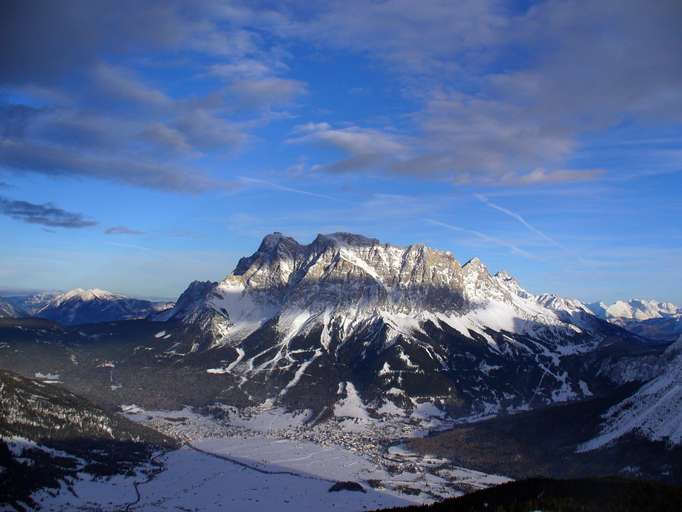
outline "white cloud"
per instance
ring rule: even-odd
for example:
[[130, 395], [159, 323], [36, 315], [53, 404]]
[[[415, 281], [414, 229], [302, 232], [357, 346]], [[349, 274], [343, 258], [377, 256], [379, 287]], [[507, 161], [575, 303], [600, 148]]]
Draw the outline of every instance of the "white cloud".
[[331, 1], [318, 5], [305, 4], [309, 10], [304, 19], [295, 17], [283, 10], [279, 13], [285, 16], [270, 18], [276, 31], [289, 37], [310, 40], [321, 46], [331, 46], [368, 54], [386, 62], [396, 69], [420, 73], [441, 73], [456, 70], [467, 53], [492, 44], [498, 40], [501, 32], [508, 23], [507, 13], [501, 2], [496, 0], [462, 0], [455, 5], [449, 0], [437, 0], [417, 3], [410, 0], [399, 0], [380, 2], [362, 0]]
[[214, 75], [227, 80], [246, 79], [251, 79], [260, 78], [271, 74], [271, 68], [264, 63], [253, 59], [244, 59], [236, 62], [221, 63], [210, 66], [209, 72]]
[[538, 168], [527, 174], [502, 176], [502, 180], [505, 184], [534, 185], [553, 184], [560, 183], [586, 181], [592, 180], [597, 178], [606, 172], [602, 169], [561, 169], [549, 171]]
[[172, 100], [163, 92], [158, 89], [144, 83], [127, 70], [100, 62], [92, 69], [92, 85], [95, 89], [88, 92], [94, 96], [92, 101], [109, 102], [119, 102], [123, 104], [130, 104], [137, 109], [164, 108], [170, 106]]
[[[418, 176], [449, 176], [459, 182], [525, 185], [573, 182], [599, 178], [604, 172], [596, 169], [565, 169], [566, 164], [580, 148], [583, 134], [607, 129], [625, 120], [644, 123], [666, 119], [676, 122], [682, 121], [682, 106], [678, 91], [682, 89], [682, 35], [677, 22], [682, 16], [682, 4], [676, 0], [663, 0], [652, 5], [634, 0], [605, 0], [584, 5], [556, 0], [537, 3], [526, 10], [498, 1], [463, 2], [454, 7], [451, 2], [369, 2], [357, 0], [326, 4], [299, 18], [282, 9], [277, 20], [279, 34], [311, 41], [320, 46], [339, 48], [385, 61], [404, 86], [411, 100], [423, 103], [413, 115], [415, 140], [408, 158], [392, 158], [392, 147], [381, 158], [375, 150], [370, 166], [365, 159], [349, 159], [339, 165], [342, 170], [368, 170], [383, 164], [385, 171]], [[508, 62], [508, 55], [520, 57]]]
[[285, 104], [290, 102], [297, 97], [307, 92], [307, 87], [304, 82], [297, 80], [274, 77], [268, 77], [264, 78], [242, 79], [231, 83], [228, 88], [229, 92], [239, 101], [241, 105], [250, 108], [269, 107], [274, 105]]
[[318, 165], [318, 169], [334, 172], [344, 172], [360, 170], [372, 170], [379, 171], [383, 170], [393, 162], [406, 158], [410, 151], [407, 138], [399, 135], [375, 129], [352, 126], [340, 128], [333, 128], [329, 123], [309, 123], [295, 127], [294, 136], [287, 141], [291, 144], [314, 144], [332, 148], [341, 151], [345, 158], [331, 163]]
[[[585, 134], [611, 127], [625, 120], [634, 123], [682, 122], [682, 68], [679, 57], [682, 52], [682, 4], [677, 0], [662, 0], [651, 3], [634, 0], [606, 0], [579, 5], [573, 1], [549, 0], [524, 7], [500, 0], [428, 1], [395, 0], [391, 1], [349, 0], [314, 4], [298, 1], [255, 7], [247, 3], [197, 2], [190, 9], [182, 3], [150, 2], [141, 10], [133, 1], [118, 10], [102, 2], [79, 2], [70, 10], [45, 5], [38, 13], [27, 7], [16, 10], [16, 19], [3, 35], [15, 44], [0, 46], [5, 82], [51, 91], [53, 98], [64, 96], [56, 83], [72, 69], [92, 70], [88, 82], [78, 89], [77, 107], [112, 112], [123, 107], [145, 119], [147, 125], [139, 130], [150, 144], [141, 151], [148, 157], [157, 146], [186, 154], [199, 155], [209, 147], [234, 147], [247, 137], [247, 124], [235, 125], [224, 120], [229, 113], [266, 112], [278, 105], [287, 105], [306, 93], [311, 85], [289, 75], [293, 49], [304, 43], [311, 53], [340, 50], [371, 59], [375, 71], [383, 64], [392, 74], [391, 87], [405, 93], [414, 109], [408, 123], [400, 114], [389, 113], [386, 125], [400, 126], [403, 133], [355, 120], [353, 126], [341, 127], [320, 123], [301, 129], [289, 142], [322, 144], [344, 153], [337, 162], [319, 164], [319, 168], [335, 172], [376, 171], [422, 177], [450, 178], [458, 182], [517, 185], [554, 184], [599, 178], [601, 170], [567, 168]], [[183, 103], [172, 97], [167, 86], [144, 81], [124, 67], [105, 63], [106, 57], [117, 63], [142, 51], [195, 51], [208, 59], [194, 59], [190, 67], [201, 77], [219, 78], [221, 89]], [[192, 117], [190, 110], [198, 105], [215, 126]], [[388, 94], [372, 84], [372, 93]], [[271, 121], [274, 115], [251, 122]], [[88, 31], [79, 30], [89, 20]]]

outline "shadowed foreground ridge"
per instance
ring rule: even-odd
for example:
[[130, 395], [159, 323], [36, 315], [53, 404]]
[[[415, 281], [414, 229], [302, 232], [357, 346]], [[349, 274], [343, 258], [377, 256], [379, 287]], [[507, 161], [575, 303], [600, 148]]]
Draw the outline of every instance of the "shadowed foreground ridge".
[[11, 372], [0, 371], [0, 459], [0, 467], [5, 468], [0, 474], [0, 504], [10, 504], [21, 511], [25, 505], [36, 506], [30, 494], [41, 488], [57, 490], [63, 485], [70, 489], [70, 482], [84, 472], [96, 477], [107, 477], [119, 474], [132, 475], [139, 466], [149, 462], [154, 452], [177, 447], [177, 443], [160, 433], [132, 422], [122, 416], [111, 413], [60, 387], [25, 378]]
[[558, 480], [542, 478], [533, 478], [525, 480], [511, 482], [431, 505], [391, 509], [402, 512], [422, 511], [437, 512], [472, 512], [477, 511], [512, 512], [527, 512], [539, 510], [560, 512], [678, 512], [682, 503], [682, 487], [663, 484], [654, 482], [613, 478]]

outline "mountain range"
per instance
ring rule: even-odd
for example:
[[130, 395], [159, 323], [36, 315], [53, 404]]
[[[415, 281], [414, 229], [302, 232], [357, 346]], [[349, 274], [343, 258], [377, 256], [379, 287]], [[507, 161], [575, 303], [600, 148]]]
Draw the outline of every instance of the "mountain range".
[[[135, 338], [135, 350], [121, 354], [115, 362], [119, 376], [142, 365], [154, 368], [146, 378], [152, 379], [172, 364], [211, 383], [183, 398], [188, 403], [204, 404], [214, 400], [254, 405], [269, 400], [290, 409], [309, 410], [321, 418], [342, 416], [358, 422], [373, 417], [422, 418], [487, 416], [591, 397], [613, 386], [615, 368], [654, 350], [648, 341], [594, 315], [587, 304], [549, 294], [532, 295], [506, 272], [491, 274], [478, 258], [461, 264], [449, 253], [418, 244], [402, 248], [348, 232], [320, 235], [307, 246], [277, 232], [266, 236], [254, 254], [241, 259], [232, 273], [220, 282], [192, 282], [172, 307], [156, 313], [149, 301], [127, 309], [132, 300], [100, 291], [75, 291], [53, 297], [35, 312], [36, 316], [62, 320], [62, 325], [79, 324], [97, 306], [99, 318], [122, 320], [121, 311], [133, 318], [150, 316], [143, 324], [106, 325], [107, 335]], [[84, 370], [67, 362], [59, 371], [49, 367], [33, 368], [33, 373], [58, 373], [67, 380]], [[109, 400], [122, 400], [133, 386], [123, 381]], [[78, 331], [80, 338], [102, 337], [96, 324]], [[71, 338], [57, 326], [50, 336]], [[152, 402], [150, 397], [135, 399]]]
[[[158, 319], [180, 318], [186, 315], [181, 307], [171, 310], [175, 304], [169, 301], [152, 301], [133, 298], [106, 290], [77, 288], [66, 292], [45, 292], [26, 295], [0, 297], [0, 318], [37, 317], [50, 319], [66, 325], [144, 318], [150, 314]], [[674, 304], [652, 300], [633, 299], [626, 301], [620, 300], [610, 305], [603, 302], [583, 303], [577, 300], [559, 297], [553, 294], [543, 294], [535, 297], [538, 304], [565, 316], [567, 311], [580, 311], [589, 313], [641, 336], [666, 342], [673, 342], [682, 332], [682, 309]], [[272, 269], [277, 276], [265, 277], [280, 280], [279, 287], [288, 279], [286, 265], [297, 264], [293, 259], [305, 249], [297, 241], [274, 232], [265, 238], [256, 254], [241, 260], [233, 276], [245, 274], [250, 259], [267, 257], [268, 246], [272, 246], [275, 251], [279, 251], [284, 270]], [[371, 244], [377, 240], [346, 233], [339, 233], [330, 235], [320, 235], [309, 247], [321, 246], [324, 239], [340, 241], [351, 241], [350, 246], [360, 243]], [[193, 287], [209, 286], [208, 283], [194, 283], [181, 297], [187, 310], [189, 297], [199, 292]], [[494, 276], [502, 281], [507, 278], [512, 286], [519, 286], [507, 272], [500, 272]], [[251, 315], [272, 316], [267, 311], [257, 312], [252, 310]], [[249, 288], [254, 289], [255, 281], [249, 278]], [[403, 312], [410, 314], [414, 308], [403, 308]], [[470, 262], [474, 266], [482, 263], [475, 259]], [[356, 260], [351, 264], [356, 264], [363, 259]], [[343, 256], [350, 255], [346, 249]], [[217, 283], [211, 283], [212, 288], [216, 287]], [[224, 280], [222, 288], [228, 286]], [[451, 289], [458, 293], [464, 291]], [[162, 316], [157, 314], [166, 311]]]
[[149, 315], [171, 307], [172, 303], [160, 302], [131, 298], [124, 295], [98, 289], [87, 289], [77, 288], [64, 293], [52, 293], [48, 292], [21, 296], [16, 296], [0, 298], [0, 318], [21, 317], [35, 317], [49, 319], [64, 325], [71, 325], [143, 318]]
[[[353, 418], [365, 417], [367, 407], [408, 416], [423, 408], [434, 414], [489, 414], [589, 396], [600, 383], [595, 368], [589, 367], [595, 353], [612, 350], [636, 350], [644, 344], [640, 339], [594, 316], [584, 304], [550, 295], [535, 296], [522, 289], [513, 277], [503, 272], [492, 275], [478, 258], [461, 264], [449, 253], [418, 245], [399, 247], [345, 232], [319, 236], [307, 246], [279, 233], [268, 235], [254, 254], [239, 261], [233, 273], [220, 282], [193, 282], [173, 307], [153, 318], [183, 328], [183, 335], [174, 335], [173, 352], [189, 360], [211, 365], [206, 371], [235, 381], [234, 387], [255, 401], [269, 399], [294, 407], [310, 408], [321, 414], [337, 410], [339, 398], [353, 403]], [[314, 397], [305, 391], [314, 386], [317, 392]]]
[[587, 305], [593, 313], [599, 317], [642, 336], [664, 341], [674, 341], [682, 332], [682, 308], [670, 303], [651, 300], [632, 299], [628, 301], [618, 301], [610, 305], [600, 302]]
[[[241, 414], [297, 415], [308, 426], [327, 424], [355, 436], [371, 436], [388, 428], [416, 437], [411, 449], [483, 471], [517, 476], [513, 465], [490, 465], [491, 442], [504, 441], [505, 461], [523, 461], [525, 470], [572, 477], [592, 467], [597, 475], [625, 471], [629, 464], [648, 477], [677, 481], [682, 479], [679, 457], [682, 366], [679, 341], [671, 345], [634, 331], [624, 319], [646, 322], [680, 314], [673, 306], [648, 303], [602, 308], [551, 294], [532, 295], [507, 272], [491, 273], [477, 257], [462, 264], [450, 253], [418, 244], [400, 247], [349, 232], [320, 235], [306, 245], [278, 232], [266, 236], [253, 254], [239, 260], [234, 270], [221, 281], [193, 281], [174, 303], [140, 301], [98, 290], [75, 290], [68, 293], [6, 301], [8, 312], [26, 311], [29, 318], [0, 318], [0, 367], [31, 378], [41, 386], [62, 386], [109, 411], [131, 404], [154, 410], [189, 407], [220, 419]], [[431, 429], [448, 430], [420, 441], [419, 436]]]

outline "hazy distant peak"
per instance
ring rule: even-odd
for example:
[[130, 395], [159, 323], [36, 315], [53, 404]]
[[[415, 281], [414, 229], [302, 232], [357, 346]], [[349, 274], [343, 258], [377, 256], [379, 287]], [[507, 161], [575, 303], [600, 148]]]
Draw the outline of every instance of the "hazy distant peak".
[[636, 320], [642, 321], [657, 318], [676, 315], [682, 313], [679, 307], [672, 303], [643, 299], [632, 299], [628, 300], [619, 300], [610, 305], [602, 302], [590, 304], [590, 308], [599, 316], [604, 318]]
[[105, 300], [111, 300], [119, 298], [126, 298], [122, 295], [113, 293], [109, 291], [96, 288], [89, 289], [75, 288], [60, 295], [54, 298], [55, 301], [64, 301], [74, 299], [78, 299], [82, 301]]

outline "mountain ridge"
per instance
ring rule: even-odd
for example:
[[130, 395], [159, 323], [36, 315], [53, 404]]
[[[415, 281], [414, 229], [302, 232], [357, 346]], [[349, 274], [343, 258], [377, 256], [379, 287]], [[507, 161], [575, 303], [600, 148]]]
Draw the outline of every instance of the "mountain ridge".
[[597, 316], [616, 325], [620, 326], [636, 334], [656, 340], [666, 342], [673, 342], [682, 332], [682, 308], [672, 303], [654, 300], [631, 299], [627, 300], [619, 300], [610, 305], [603, 302], [587, 304], [591, 311]]
[[28, 379], [12, 372], [0, 370], [0, 483], [0, 504], [12, 505], [16, 510], [40, 509], [35, 492], [43, 487], [58, 492], [63, 486], [69, 487], [75, 479], [98, 478], [127, 474], [145, 467], [155, 451], [177, 448], [177, 443], [161, 433], [130, 421], [122, 416], [107, 411], [63, 388], [32, 379]]
[[15, 317], [34, 317], [52, 320], [67, 325], [76, 325], [90, 323], [143, 318], [151, 314], [170, 307], [172, 303], [152, 301], [142, 299], [132, 298], [122, 294], [96, 288], [88, 289], [77, 288], [64, 292], [52, 292], [2, 298], [0, 302], [0, 316], [6, 318]]
[[[580, 358], [614, 344], [641, 344], [641, 340], [594, 316], [582, 302], [547, 294], [538, 297], [524, 290], [507, 271], [492, 275], [477, 257], [461, 265], [451, 253], [416, 244], [403, 247], [385, 244], [376, 239], [348, 233], [321, 234], [305, 245], [278, 232], [266, 236], [253, 254], [240, 259], [233, 272], [220, 282], [193, 282], [177, 300], [175, 307], [151, 318], [186, 329], [173, 346], [174, 353], [209, 364], [212, 358], [220, 361], [207, 369], [212, 375], [235, 378], [256, 393], [264, 387], [273, 391], [262, 399], [271, 398], [304, 407], [298, 388], [332, 379], [328, 389], [340, 391], [342, 401], [349, 398], [349, 383], [364, 382], [356, 389], [366, 402], [389, 403], [408, 411], [418, 408], [418, 396], [447, 396], [460, 387], [453, 400], [474, 404], [479, 412], [530, 406], [528, 401], [553, 402], [591, 396], [590, 386], [571, 365], [564, 369], [564, 361]], [[506, 387], [502, 375], [510, 376], [526, 367], [523, 394]], [[457, 368], [473, 370], [461, 357], [479, 357], [475, 365], [493, 369], [467, 376], [465, 386]], [[337, 393], [330, 391], [320, 407], [333, 407]], [[400, 390], [399, 396], [385, 395], [390, 390]]]
[[[323, 444], [339, 435], [354, 448], [368, 441], [367, 456], [374, 456], [383, 444], [418, 437], [430, 432], [478, 426], [485, 432], [512, 426], [525, 434], [524, 441], [534, 445], [547, 417], [558, 427], [536, 455], [540, 465], [567, 437], [574, 443], [560, 445], [563, 453], [577, 463], [627, 452], [626, 441], [636, 438], [637, 446], [663, 445], [634, 430], [586, 454], [574, 456], [576, 445], [610, 431], [604, 409], [634, 400], [646, 405], [638, 390], [647, 381], [677, 377], [658, 361], [676, 351], [663, 353], [663, 347], [596, 316], [583, 302], [548, 293], [537, 295], [529, 292], [507, 271], [492, 274], [478, 257], [461, 264], [451, 253], [416, 244], [400, 247], [346, 232], [319, 236], [306, 245], [277, 232], [265, 237], [254, 253], [239, 260], [233, 272], [220, 281], [192, 281], [171, 308], [142, 319], [68, 326], [41, 319], [0, 320], [2, 365], [39, 380], [40, 385], [63, 386], [109, 408], [170, 411], [190, 406], [195, 412], [235, 424], [293, 422], [282, 435], [302, 436], [313, 427]], [[99, 291], [76, 290], [59, 302], [100, 303], [103, 297]], [[566, 420], [574, 411], [592, 411], [590, 430]], [[651, 455], [634, 459], [649, 464], [658, 454]], [[607, 467], [623, 467], [618, 456]]]
[[[280, 307], [292, 301], [297, 306], [310, 307], [303, 298], [312, 292], [326, 294], [327, 304], [335, 307], [353, 303], [369, 307], [382, 307], [397, 313], [410, 313], [423, 309], [440, 312], [464, 312], [493, 297], [511, 302], [516, 298], [527, 299], [533, 296], [521, 288], [516, 280], [504, 271], [491, 275], [479, 258], [473, 258], [462, 265], [447, 251], [441, 251], [419, 244], [402, 247], [382, 243], [375, 239], [348, 233], [319, 234], [310, 244], [304, 245], [277, 232], [266, 236], [254, 254], [240, 259], [233, 273], [221, 281], [212, 283], [211, 290], [204, 289], [204, 294], [208, 299], [227, 294], [242, 293], [254, 298], [263, 292], [270, 292], [269, 304]], [[177, 301], [183, 305], [163, 315], [160, 319], [183, 318], [189, 294]], [[358, 297], [349, 297], [344, 291], [332, 288], [337, 283], [353, 288], [362, 285], [362, 294]], [[588, 309], [579, 301], [572, 300], [573, 307], [589, 314]], [[548, 307], [547, 311], [534, 311], [533, 314], [544, 313], [547, 321], [556, 320]], [[220, 304], [216, 304], [215, 311], [224, 316], [225, 312]], [[187, 291], [195, 293], [197, 284], [193, 283]], [[560, 309], [555, 303], [553, 311]]]

